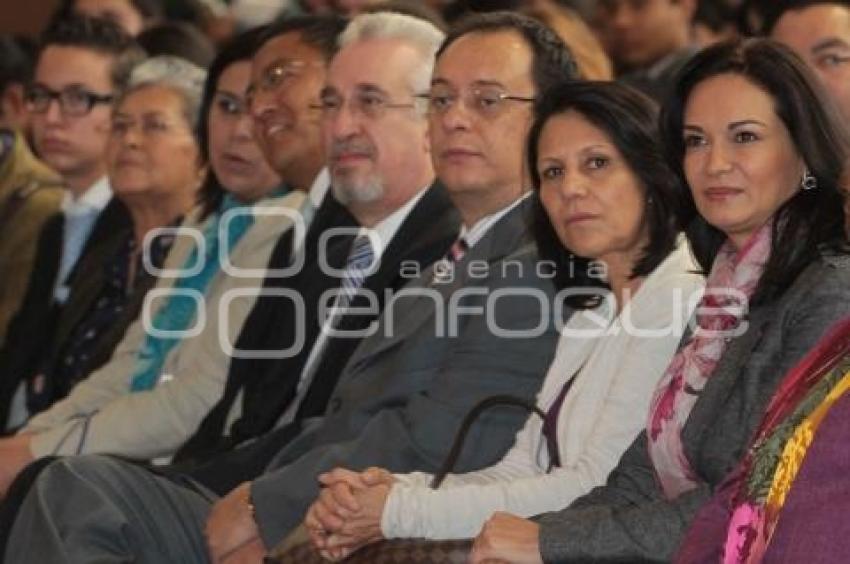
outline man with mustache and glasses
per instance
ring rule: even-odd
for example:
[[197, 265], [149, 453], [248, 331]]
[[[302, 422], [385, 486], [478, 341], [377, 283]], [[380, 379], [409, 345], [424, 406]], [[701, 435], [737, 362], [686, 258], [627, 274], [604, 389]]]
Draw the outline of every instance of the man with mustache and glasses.
[[[179, 485], [128, 464], [93, 456], [59, 461], [47, 468], [26, 500], [12, 533], [8, 556], [37, 558], [41, 563], [59, 561], [70, 554], [84, 560], [111, 557], [190, 562], [239, 560], [256, 561], [294, 527], [318, 492], [317, 474], [341, 464], [356, 469], [378, 464], [396, 471], [435, 470], [447, 453], [449, 443], [467, 410], [485, 397], [506, 393], [532, 399], [552, 358], [557, 334], [550, 316], [542, 311], [538, 298], [552, 300], [552, 284], [537, 275], [535, 253], [523, 219], [531, 203], [523, 156], [524, 136], [532, 120], [531, 98], [548, 85], [576, 73], [570, 52], [552, 32], [532, 20], [512, 14], [494, 14], [471, 21], [448, 37], [441, 48], [427, 106], [430, 135], [402, 136], [420, 110], [414, 94], [428, 88], [426, 82], [413, 80], [416, 71], [431, 66], [410, 64], [414, 31], [393, 32], [390, 23], [372, 26], [370, 16], [355, 19], [332, 66], [320, 102], [335, 191], [356, 216], [365, 217], [365, 201], [391, 186], [383, 164], [394, 155], [397, 174], [413, 173], [401, 158], [406, 152], [431, 151], [436, 170], [462, 217], [462, 233], [445, 257], [449, 278], [427, 268], [387, 305], [371, 336], [362, 341], [339, 376], [318, 369], [297, 411], [318, 417], [296, 419], [209, 466], [227, 473], [241, 463], [244, 482], [220, 499], [196, 481]], [[526, 414], [509, 408], [490, 412], [473, 427], [469, 439], [476, 447], [464, 450], [456, 468], [473, 469], [494, 461], [509, 447]], [[55, 489], [79, 492], [73, 503], [56, 503]], [[484, 315], [488, 294], [503, 293], [490, 315]], [[452, 316], [456, 321], [446, 334], [434, 321]], [[257, 467], [268, 460], [268, 467], [258, 476]], [[79, 515], [96, 515], [97, 519], [80, 521]]]
[[[42, 37], [33, 79], [25, 94], [25, 104], [30, 116], [34, 149], [41, 159], [60, 176], [65, 189], [60, 213], [45, 222], [41, 232], [27, 292], [8, 328], [7, 337], [0, 355], [0, 429], [13, 429], [26, 419], [22, 381], [37, 373], [42, 357], [42, 344], [50, 341], [61, 306], [68, 300], [72, 272], [81, 259], [94, 252], [128, 224], [127, 212], [120, 202], [114, 201], [106, 174], [105, 151], [111, 125], [112, 100], [129, 76], [132, 66], [143, 57], [141, 50], [113, 23], [81, 18], [73, 18], [59, 23]], [[37, 378], [29, 384], [37, 391], [45, 383]]]

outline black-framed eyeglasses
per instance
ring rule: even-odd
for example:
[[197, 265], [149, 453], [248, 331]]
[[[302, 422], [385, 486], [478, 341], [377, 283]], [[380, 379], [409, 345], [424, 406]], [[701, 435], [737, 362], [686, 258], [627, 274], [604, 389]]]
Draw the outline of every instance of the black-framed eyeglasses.
[[310, 108], [320, 110], [324, 118], [335, 118], [347, 103], [352, 113], [357, 114], [369, 119], [380, 119], [390, 109], [411, 109], [416, 107], [415, 102], [403, 103], [391, 102], [388, 97], [378, 92], [367, 91], [357, 93], [347, 100], [336, 94], [322, 94], [319, 104], [311, 104]]
[[33, 86], [28, 88], [25, 97], [26, 108], [31, 112], [40, 113], [46, 113], [52, 100], [57, 100], [62, 114], [66, 116], [80, 117], [88, 114], [96, 104], [111, 104], [115, 98], [113, 94], [97, 94], [81, 88], [71, 87], [56, 91], [43, 86]]
[[477, 87], [467, 90], [461, 95], [452, 89], [446, 87], [434, 86], [428, 93], [418, 94], [417, 97], [427, 100], [429, 113], [439, 115], [446, 113], [461, 99], [466, 108], [485, 118], [493, 118], [503, 111], [506, 102], [535, 103], [535, 97], [520, 96], [509, 94], [496, 87]]

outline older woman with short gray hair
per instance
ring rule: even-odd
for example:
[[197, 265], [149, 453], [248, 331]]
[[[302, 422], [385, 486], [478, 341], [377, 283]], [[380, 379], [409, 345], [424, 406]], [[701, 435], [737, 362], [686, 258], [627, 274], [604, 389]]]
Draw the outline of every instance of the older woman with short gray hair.
[[156, 269], [163, 265], [174, 237], [155, 237], [164, 228], [177, 225], [197, 201], [197, 195], [205, 170], [195, 133], [206, 72], [188, 62], [172, 57], [155, 57], [134, 67], [127, 87], [121, 92], [114, 105], [110, 139], [106, 153], [108, 175], [114, 196], [127, 209], [129, 220], [123, 229], [98, 242], [98, 250], [86, 264], [80, 264], [71, 283], [71, 292], [59, 322], [56, 342], [46, 343], [45, 362], [39, 373], [27, 376], [31, 383], [28, 401], [30, 415], [40, 412], [67, 395], [73, 387], [108, 361], [130, 322], [138, 316], [146, 293], [156, 281]]
[[178, 57], [165, 55], [147, 59], [134, 67], [129, 78], [127, 85], [120, 95], [116, 105], [120, 105], [124, 98], [133, 92], [148, 86], [159, 86], [171, 89], [182, 97], [186, 119], [191, 125], [192, 129], [196, 128], [198, 124], [205, 80], [207, 74], [205, 70], [186, 60]]

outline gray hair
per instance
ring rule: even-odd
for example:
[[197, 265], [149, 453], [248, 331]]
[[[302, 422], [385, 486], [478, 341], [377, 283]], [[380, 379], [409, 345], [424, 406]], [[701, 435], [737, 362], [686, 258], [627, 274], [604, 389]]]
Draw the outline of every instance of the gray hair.
[[131, 72], [126, 88], [122, 91], [118, 101], [119, 103], [131, 93], [145, 87], [158, 86], [168, 88], [179, 94], [183, 101], [183, 110], [185, 118], [193, 130], [197, 129], [204, 85], [206, 78], [206, 71], [187, 60], [178, 57], [165, 55], [149, 58], [136, 65]]
[[428, 91], [434, 66], [436, 53], [445, 38], [445, 33], [426, 20], [404, 14], [389, 12], [364, 13], [355, 17], [339, 37], [340, 48], [359, 41], [374, 39], [396, 39], [404, 41], [417, 49], [421, 55], [421, 62], [410, 73], [411, 88], [415, 94]]

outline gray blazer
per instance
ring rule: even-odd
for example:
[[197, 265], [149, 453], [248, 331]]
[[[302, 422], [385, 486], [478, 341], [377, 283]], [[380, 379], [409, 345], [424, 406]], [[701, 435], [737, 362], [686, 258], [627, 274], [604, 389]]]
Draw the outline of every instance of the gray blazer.
[[850, 256], [825, 255], [808, 266], [781, 298], [768, 305], [751, 308], [747, 332], [731, 341], [697, 401], [683, 430], [683, 442], [686, 455], [704, 484], [670, 502], [665, 499], [658, 486], [648, 453], [646, 433], [642, 433], [626, 452], [604, 486], [596, 488], [564, 510], [539, 516], [541, 552], [545, 562], [630, 562], [670, 560], [695, 512], [742, 456], [767, 404], [786, 372], [808, 352], [832, 324], [850, 313]]
[[[503, 330], [531, 330], [532, 337], [508, 338], [490, 332], [484, 311], [457, 316], [457, 336], [438, 336], [434, 326], [442, 316], [451, 329], [450, 302], [460, 289], [473, 292], [459, 303], [464, 308], [485, 307], [488, 297], [502, 289], [528, 289], [552, 305], [554, 289], [550, 281], [537, 276], [537, 253], [529, 243], [526, 222], [532, 202], [530, 198], [499, 220], [458, 264], [454, 282], [428, 285], [432, 277], [430, 268], [405, 288], [432, 289], [434, 296], [402, 297], [387, 305], [375, 334], [362, 342], [349, 361], [330, 400], [324, 417], [302, 432], [278, 454], [265, 474], [252, 483], [257, 520], [266, 546], [274, 546], [297, 525], [318, 493], [317, 474], [338, 466], [359, 469], [379, 465], [394, 472], [435, 471], [443, 461], [464, 415], [475, 403], [494, 394], [511, 394], [532, 401], [552, 360], [558, 335], [550, 312], [542, 312], [537, 299], [506, 293], [494, 301], [495, 323]], [[491, 410], [474, 425], [455, 469], [465, 471], [493, 464], [507, 451], [528, 414], [511, 407]], [[489, 267], [484, 277], [480, 268], [467, 268], [474, 260]], [[393, 333], [384, 335], [389, 323]]]

